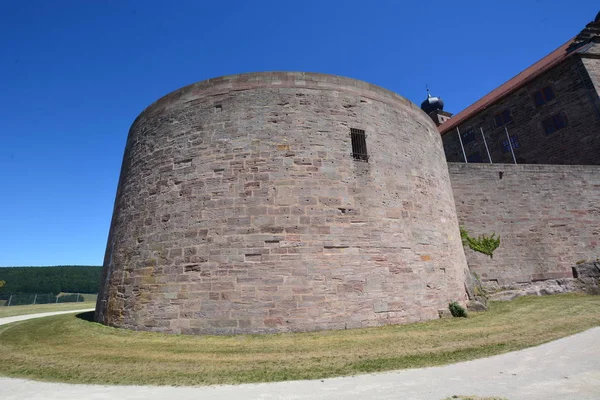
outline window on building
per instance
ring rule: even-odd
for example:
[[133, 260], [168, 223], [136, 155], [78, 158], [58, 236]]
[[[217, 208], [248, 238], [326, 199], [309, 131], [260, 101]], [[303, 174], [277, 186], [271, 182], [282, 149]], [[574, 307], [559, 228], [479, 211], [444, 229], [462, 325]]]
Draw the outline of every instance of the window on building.
[[467, 156], [467, 161], [470, 163], [482, 163], [483, 161], [480, 153], [478, 151]]
[[495, 125], [496, 127], [500, 127], [512, 122], [512, 117], [509, 109], [506, 109], [501, 112], [496, 114], [495, 113], [494, 119]]
[[555, 95], [553, 90], [552, 87], [549, 86], [542, 89], [546, 102], [550, 101], [555, 98]]
[[355, 160], [359, 160], [361, 161], [368, 162], [368, 156], [366, 142], [366, 135], [364, 130], [354, 128], [350, 128], [352, 147], [352, 155]]
[[568, 122], [565, 113], [560, 113], [552, 116], [543, 120], [542, 123], [544, 130], [547, 135], [551, 134], [567, 126]]
[[533, 93], [533, 97], [536, 107], [538, 107], [550, 101], [555, 98], [555, 95], [553, 90], [551, 86], [547, 86]]
[[502, 141], [502, 147], [503, 153], [507, 153], [511, 151], [511, 145], [513, 150], [520, 148], [520, 145], [517, 134], [513, 136], [510, 136], [510, 145], [509, 143], [509, 139], [506, 139]]
[[476, 137], [472, 129], [462, 133], [462, 138], [463, 144], [466, 144], [472, 142], [476, 140]]

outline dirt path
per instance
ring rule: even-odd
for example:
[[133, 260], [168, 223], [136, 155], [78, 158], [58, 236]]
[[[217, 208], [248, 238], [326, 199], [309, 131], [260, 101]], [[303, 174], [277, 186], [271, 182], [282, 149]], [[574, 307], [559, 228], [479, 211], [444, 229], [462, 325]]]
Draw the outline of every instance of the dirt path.
[[[422, 399], [440, 400], [453, 395], [500, 396], [512, 400], [562, 399], [567, 400], [600, 400], [600, 326], [578, 334], [536, 347], [492, 357], [445, 366], [322, 380], [202, 387], [103, 386], [99, 385], [78, 385], [38, 382], [19, 379], [0, 378], [0, 396], [3, 400], [26, 399], [50, 399], [81, 398], [99, 400], [109, 399], [130, 400], [154, 400], [169, 398], [180, 400], [214, 399], [219, 400], [254, 399], [322, 400], [329, 399], [395, 399], [399, 400]], [[16, 318], [27, 319], [50, 315], [79, 312], [88, 310], [73, 311], [27, 315], [0, 319], [0, 325], [11, 322]]]

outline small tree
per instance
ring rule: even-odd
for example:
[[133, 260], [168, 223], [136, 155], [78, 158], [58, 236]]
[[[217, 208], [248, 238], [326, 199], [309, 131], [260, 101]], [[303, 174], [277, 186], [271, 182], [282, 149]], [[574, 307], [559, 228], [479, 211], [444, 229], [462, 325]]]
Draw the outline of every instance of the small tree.
[[1, 280], [0, 281], [0, 288], [1, 288], [5, 285], [5, 281]]
[[489, 256], [491, 258], [493, 258], [493, 252], [499, 247], [500, 243], [500, 236], [496, 237], [494, 232], [491, 236], [487, 236], [483, 234], [476, 238], [470, 237], [466, 229], [462, 226], [460, 226], [460, 230], [461, 238], [463, 245], [468, 247], [473, 250]]

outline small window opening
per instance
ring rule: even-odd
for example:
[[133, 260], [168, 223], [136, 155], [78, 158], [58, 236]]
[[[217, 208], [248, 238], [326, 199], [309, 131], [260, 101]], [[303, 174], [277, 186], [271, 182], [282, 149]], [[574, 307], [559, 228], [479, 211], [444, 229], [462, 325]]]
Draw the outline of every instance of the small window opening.
[[542, 124], [547, 135], [551, 134], [561, 129], [566, 127], [568, 124], [567, 119], [565, 114], [561, 113], [560, 114], [556, 114], [542, 121]]
[[538, 107], [554, 99], [555, 95], [553, 90], [551, 86], [547, 86], [535, 92], [534, 92], [533, 96], [536, 107]]
[[534, 93], [534, 99], [535, 105], [539, 107], [540, 106], [544, 104], [545, 102], [543, 95], [541, 91], [538, 91]]
[[500, 127], [512, 122], [512, 116], [509, 109], [506, 109], [501, 112], [496, 114], [494, 117], [495, 127]]
[[476, 137], [473, 130], [471, 129], [469, 129], [469, 130], [463, 133], [462, 134], [462, 138], [463, 144], [467, 144], [476, 140]]
[[366, 135], [364, 130], [354, 128], [350, 128], [352, 147], [352, 155], [354, 159], [362, 161], [367, 162], [369, 157], [367, 152], [366, 139]]
[[549, 86], [542, 89], [546, 102], [551, 101], [555, 97], [553, 89]]
[[218, 104], [214, 106], [215, 112], [221, 112], [222, 110], [222, 105], [220, 104]]
[[508, 139], [504, 139], [502, 142], [502, 149], [503, 153], [507, 153], [511, 151], [511, 146], [513, 150], [516, 149], [520, 148], [520, 143], [517, 135], [512, 135], [514, 136], [510, 136], [510, 145]]

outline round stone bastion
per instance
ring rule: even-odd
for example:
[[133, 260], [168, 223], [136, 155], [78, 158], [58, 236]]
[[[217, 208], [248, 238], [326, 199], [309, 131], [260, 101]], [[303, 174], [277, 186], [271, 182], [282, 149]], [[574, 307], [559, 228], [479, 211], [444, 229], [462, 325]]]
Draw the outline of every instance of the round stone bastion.
[[465, 261], [441, 136], [430, 118], [411, 102], [388, 90], [354, 79], [314, 73], [268, 72], [226, 76], [192, 84], [169, 94], [149, 106], [134, 122], [128, 135], [112, 219], [95, 319], [105, 325], [136, 330], [189, 334], [269, 333], [369, 327], [434, 319], [452, 301], [465, 301]]

